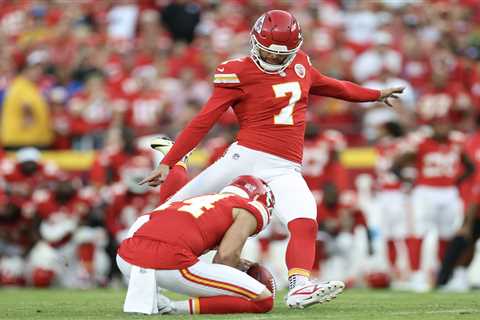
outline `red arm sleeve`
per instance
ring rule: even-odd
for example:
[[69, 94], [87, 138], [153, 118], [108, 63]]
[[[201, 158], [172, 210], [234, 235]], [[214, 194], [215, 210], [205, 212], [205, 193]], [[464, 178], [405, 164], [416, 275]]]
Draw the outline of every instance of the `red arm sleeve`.
[[202, 109], [191, 121], [176, 139], [176, 141], [171, 149], [160, 163], [168, 165], [171, 167], [177, 163], [184, 156], [195, 147], [208, 132], [220, 116], [243, 95], [243, 90], [236, 88], [228, 88], [216, 86], [210, 98]]
[[365, 88], [348, 81], [343, 81], [328, 77], [323, 75], [314, 68], [312, 66], [312, 85], [310, 90], [310, 94], [336, 98], [353, 102], [361, 102], [376, 101], [380, 96], [380, 90], [377, 90]]

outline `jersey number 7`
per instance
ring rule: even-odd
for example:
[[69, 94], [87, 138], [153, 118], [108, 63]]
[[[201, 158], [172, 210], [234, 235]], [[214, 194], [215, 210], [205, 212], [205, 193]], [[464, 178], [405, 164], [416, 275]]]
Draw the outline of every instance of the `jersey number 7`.
[[279, 125], [294, 125], [293, 116], [294, 108], [297, 101], [299, 101], [301, 97], [301, 88], [299, 82], [295, 81], [296, 82], [290, 82], [274, 85], [272, 87], [276, 98], [286, 97], [289, 92], [291, 94], [288, 105], [282, 108], [278, 114], [274, 116], [274, 124]]

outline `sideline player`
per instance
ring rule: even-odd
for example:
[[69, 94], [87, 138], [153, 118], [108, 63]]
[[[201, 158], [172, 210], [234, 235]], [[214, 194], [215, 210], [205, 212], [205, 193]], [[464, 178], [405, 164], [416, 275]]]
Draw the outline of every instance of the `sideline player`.
[[407, 236], [407, 223], [408, 197], [401, 180], [391, 170], [391, 168], [405, 136], [403, 127], [397, 122], [391, 121], [385, 123], [381, 129], [381, 136], [376, 145], [376, 149], [378, 158], [375, 165], [376, 181], [376, 204], [380, 213], [381, 231], [386, 244], [388, 261], [389, 261], [390, 273], [394, 278], [399, 278], [401, 273], [397, 265], [397, 253]]
[[451, 130], [451, 125], [447, 116], [439, 115], [430, 119], [431, 128], [422, 128], [406, 138], [402, 153], [395, 159], [392, 169], [398, 177], [403, 180], [401, 169], [410, 164], [416, 168], [417, 175], [411, 197], [412, 205], [413, 235], [407, 239], [407, 245], [412, 273], [408, 289], [418, 292], [424, 292], [430, 290], [430, 285], [426, 272], [421, 269], [422, 246], [423, 240], [429, 231], [436, 230], [438, 234], [438, 259], [443, 259], [448, 241], [452, 238], [460, 226], [463, 208], [457, 187], [467, 178], [473, 174], [475, 167], [469, 158], [463, 151], [464, 137], [462, 133]]
[[464, 182], [461, 187], [462, 195], [465, 205], [466, 210], [462, 226], [457, 232], [455, 236], [450, 242], [448, 246], [439, 272], [437, 276], [436, 287], [444, 291], [459, 292], [465, 292], [469, 290], [470, 286], [468, 276], [468, 269], [474, 257], [475, 244], [480, 237], [480, 173], [478, 169], [480, 165], [480, 116], [478, 113], [475, 119], [475, 131], [467, 139], [465, 143], [464, 149], [469, 158], [474, 162], [476, 170], [472, 178]]
[[195, 147], [228, 108], [232, 107], [239, 121], [240, 127], [236, 141], [227, 151], [224, 156], [188, 183], [171, 198], [173, 202], [208, 193], [217, 192], [236, 176], [248, 174], [259, 177], [268, 183], [277, 199], [275, 213], [288, 228], [290, 235], [286, 256], [286, 263], [289, 270], [289, 291], [286, 302], [289, 307], [299, 307], [310, 305], [310, 301], [316, 294], [317, 287], [309, 281], [310, 272], [314, 262], [317, 227], [315, 201], [301, 174], [302, 151], [306, 121], [305, 117], [309, 94], [327, 96], [355, 102], [382, 101], [391, 106], [389, 98], [395, 98], [404, 88], [395, 88], [380, 90], [367, 89], [347, 81], [341, 81], [324, 76], [313, 67], [308, 56], [300, 50], [303, 40], [299, 25], [290, 13], [279, 10], [272, 10], [264, 14], [256, 21], [251, 33], [251, 56], [227, 61], [219, 65], [214, 76], [214, 91], [208, 102], [177, 138], [173, 147], [155, 171], [141, 182], [156, 187], [165, 180], [171, 167]]
[[[205, 195], [182, 201], [164, 204], [150, 213], [139, 218], [131, 228], [127, 239], [123, 241], [118, 250], [117, 263], [121, 271], [130, 280], [124, 308], [125, 312], [159, 313], [166, 314], [189, 314], [234, 313], [247, 312], [262, 313], [270, 311], [273, 306], [273, 295], [265, 286], [242, 271], [248, 270], [249, 264], [239, 258], [247, 237], [258, 233], [268, 224], [274, 203], [273, 195], [268, 186], [261, 180], [252, 176], [240, 176], [218, 194]], [[195, 297], [184, 301], [171, 301], [162, 295], [156, 295], [158, 287]], [[197, 259], [201, 254], [218, 246], [218, 251], [211, 265]], [[328, 298], [328, 288], [325, 284], [322, 289], [324, 299]]]

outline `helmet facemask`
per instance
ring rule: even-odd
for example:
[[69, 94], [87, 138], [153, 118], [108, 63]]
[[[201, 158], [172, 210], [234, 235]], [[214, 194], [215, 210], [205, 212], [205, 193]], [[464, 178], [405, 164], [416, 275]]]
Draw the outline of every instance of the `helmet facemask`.
[[[271, 74], [275, 74], [279, 73], [283, 71], [291, 64], [295, 57], [302, 44], [303, 40], [301, 38], [296, 48], [289, 50], [285, 46], [279, 45], [270, 45], [270, 47], [266, 47], [261, 44], [256, 38], [253, 33], [251, 36], [251, 55], [252, 59], [259, 69], [266, 73]], [[279, 64], [272, 64], [264, 60], [261, 55], [261, 50], [266, 52], [284, 57], [283, 61]]]

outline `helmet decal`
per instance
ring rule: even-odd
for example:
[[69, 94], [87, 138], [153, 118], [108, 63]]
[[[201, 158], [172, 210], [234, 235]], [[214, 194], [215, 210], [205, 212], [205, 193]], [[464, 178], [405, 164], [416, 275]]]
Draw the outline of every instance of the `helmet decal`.
[[263, 26], [264, 21], [265, 17], [265, 14], [264, 14], [259, 18], [258, 18], [254, 26], [254, 30], [258, 33], [260, 33]]

